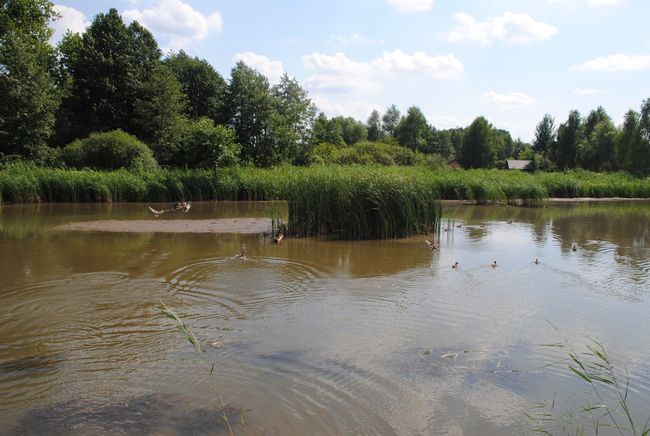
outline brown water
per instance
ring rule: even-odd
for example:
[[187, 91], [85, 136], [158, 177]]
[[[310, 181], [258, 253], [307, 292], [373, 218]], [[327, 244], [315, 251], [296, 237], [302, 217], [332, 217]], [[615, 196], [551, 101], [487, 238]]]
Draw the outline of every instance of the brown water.
[[[525, 433], [532, 427], [526, 416], [539, 401], [556, 399], [555, 412], [574, 411], [585, 404], [586, 385], [563, 366], [544, 366], [565, 356], [559, 349], [539, 345], [561, 340], [550, 321], [576, 346], [593, 337], [603, 342], [618, 368], [630, 370], [629, 399], [635, 418], [643, 423], [650, 409], [650, 202], [567, 204], [532, 209], [497, 206], [445, 206], [438, 251], [428, 251], [421, 236], [403, 240], [348, 242], [290, 238], [275, 246], [263, 235], [62, 232], [50, 230], [63, 223], [103, 219], [149, 219], [145, 205], [130, 204], [7, 206], [0, 209], [0, 433], [145, 434], [229, 433], [224, 413], [235, 434], [445, 434], [496, 435]], [[265, 203], [196, 203], [188, 215], [172, 215], [158, 219], [267, 217], [270, 209]], [[161, 302], [174, 309], [193, 330], [205, 351], [199, 355], [160, 310]], [[233, 258], [242, 246], [248, 250], [245, 263]], [[450, 268], [458, 260], [461, 269]]]

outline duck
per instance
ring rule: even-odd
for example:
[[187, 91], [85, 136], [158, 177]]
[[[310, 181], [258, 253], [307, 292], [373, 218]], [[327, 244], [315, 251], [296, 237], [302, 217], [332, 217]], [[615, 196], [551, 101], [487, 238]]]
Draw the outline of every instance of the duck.
[[455, 262], [452, 266], [453, 269], [460, 269], [460, 264], [457, 262]]
[[496, 268], [497, 266], [497, 262], [495, 261], [497, 260], [493, 261], [492, 265], [491, 263], [492, 268]]
[[539, 264], [540, 262], [538, 258], [535, 258], [534, 262], [535, 264]]
[[281, 242], [285, 235], [286, 229], [287, 228], [283, 225], [280, 225], [278, 230], [273, 239], [274, 242], [278, 244]]
[[572, 251], [576, 252], [578, 249], [577, 245], [574, 242], [572, 245]]
[[235, 254], [235, 259], [243, 261], [247, 260], [246, 259], [246, 250], [245, 248], [240, 251], [240, 252]]
[[435, 243], [428, 241], [430, 240], [425, 240], [425, 242], [430, 250], [433, 251], [437, 249], [437, 247]]
[[191, 202], [187, 202], [183, 201], [184, 202], [176, 202], [173, 208], [173, 211], [179, 211], [179, 210], [185, 213], [189, 212], [189, 211], [191, 207]]
[[149, 206], [148, 209], [153, 213], [155, 217], [159, 217], [160, 215], [170, 211], [170, 209], [161, 210], [157, 210]]
[[462, 227], [462, 224], [459, 224], [455, 227], [460, 228]]
[[513, 224], [513, 221], [512, 220], [508, 220], [507, 223], [508, 224]]
[[148, 209], [153, 213], [156, 218], [163, 214], [168, 212], [172, 212], [181, 211], [186, 213], [190, 210], [191, 206], [191, 202], [186, 202], [176, 202], [172, 208], [166, 209], [157, 210], [149, 206]]

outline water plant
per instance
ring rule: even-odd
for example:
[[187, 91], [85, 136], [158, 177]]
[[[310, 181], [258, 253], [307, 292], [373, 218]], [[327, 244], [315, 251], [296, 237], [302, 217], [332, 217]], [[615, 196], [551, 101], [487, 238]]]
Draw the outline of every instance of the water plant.
[[[178, 314], [163, 303], [161, 303], [161, 311], [163, 315], [175, 321], [176, 326], [179, 331], [190, 344], [192, 344], [198, 353], [203, 357], [203, 351], [199, 341], [189, 326], [182, 320]], [[209, 378], [214, 392], [218, 408], [221, 412], [221, 416], [228, 428], [230, 435], [233, 436], [233, 431], [227, 415], [222, 396], [219, 392], [214, 377], [215, 361], [210, 366]], [[240, 415], [243, 425], [243, 415]]]
[[[583, 351], [578, 351], [564, 336], [562, 341], [541, 346], [557, 348], [568, 356], [548, 365], [563, 365], [588, 386], [588, 390], [577, 394], [572, 401], [579, 400], [582, 404], [577, 410], [559, 411], [557, 395], [550, 401], [545, 401], [537, 405], [531, 412], [526, 414], [532, 425], [532, 431], [545, 434], [553, 434], [553, 430], [566, 434], [598, 434], [603, 428], [620, 435], [650, 436], [650, 415], [642, 425], [632, 411], [629, 384], [629, 374], [627, 370], [622, 373], [614, 364], [602, 343], [594, 339], [587, 342]], [[559, 329], [551, 324], [558, 334], [561, 334]]]

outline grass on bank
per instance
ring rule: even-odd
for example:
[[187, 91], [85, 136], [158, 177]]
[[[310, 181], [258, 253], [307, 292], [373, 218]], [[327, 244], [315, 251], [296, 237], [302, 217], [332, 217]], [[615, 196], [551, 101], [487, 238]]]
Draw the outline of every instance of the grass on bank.
[[538, 204], [547, 197], [637, 197], [650, 198], [650, 178], [635, 178], [623, 173], [604, 174], [581, 171], [530, 174], [516, 171], [490, 170], [433, 170], [423, 167], [329, 166], [294, 167], [286, 166], [270, 169], [239, 167], [212, 170], [196, 169], [161, 169], [154, 171], [105, 171], [44, 168], [21, 163], [8, 165], [0, 171], [0, 203], [62, 202], [170, 202], [183, 200], [284, 200], [288, 202], [290, 231], [295, 234], [309, 235], [331, 233], [347, 238], [376, 238], [397, 237], [420, 232], [437, 224], [440, 215], [438, 199], [474, 200], [478, 202], [523, 200], [525, 204]]

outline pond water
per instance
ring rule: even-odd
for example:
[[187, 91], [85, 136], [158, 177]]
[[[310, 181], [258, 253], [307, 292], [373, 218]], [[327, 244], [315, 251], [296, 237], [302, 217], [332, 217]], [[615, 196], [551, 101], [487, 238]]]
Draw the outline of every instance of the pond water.
[[[52, 228], [75, 221], [153, 219], [143, 204], [93, 204], [6, 206], [0, 208], [0, 434], [208, 434], [349, 434], [446, 434], [491, 435], [522, 434], [534, 427], [525, 414], [534, 414], [539, 402], [556, 400], [553, 413], [558, 416], [598, 402], [586, 383], [567, 369], [568, 362], [546, 366], [567, 357], [565, 350], [542, 345], [567, 340], [579, 350], [591, 338], [602, 342], [625, 383], [625, 369], [629, 370], [629, 401], [634, 419], [642, 425], [650, 411], [650, 202], [553, 204], [540, 208], [446, 205], [435, 252], [423, 242], [433, 235], [386, 241], [336, 241], [288, 238], [277, 245], [261, 234], [57, 232]], [[265, 216], [279, 208], [265, 203], [195, 203], [188, 214], [167, 214], [159, 219], [204, 219]], [[204, 352], [198, 353], [160, 309], [165, 303], [192, 329]], [[244, 247], [247, 251], [246, 262], [233, 258]], [[544, 425], [561, 426], [565, 417]]]

